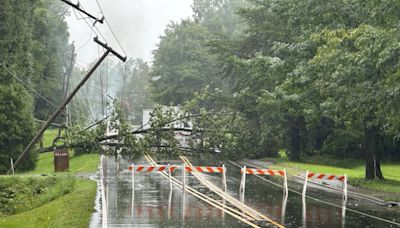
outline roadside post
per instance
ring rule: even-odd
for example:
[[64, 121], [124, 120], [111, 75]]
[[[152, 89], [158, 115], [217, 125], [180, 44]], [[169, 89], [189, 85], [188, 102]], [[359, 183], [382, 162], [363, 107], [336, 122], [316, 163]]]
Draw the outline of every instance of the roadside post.
[[14, 165], [12, 157], [10, 160], [11, 164], [11, 167], [12, 175], [14, 175]]

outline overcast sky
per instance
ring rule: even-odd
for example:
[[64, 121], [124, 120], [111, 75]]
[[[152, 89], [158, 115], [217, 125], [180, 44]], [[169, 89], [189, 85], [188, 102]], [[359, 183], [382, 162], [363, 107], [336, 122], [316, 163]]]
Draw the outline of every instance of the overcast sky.
[[[187, 18], [192, 16], [192, 12], [191, 8], [192, 0], [98, 0], [106, 18], [110, 24], [126, 53], [130, 58], [142, 58], [148, 61], [152, 61], [152, 50], [156, 49], [156, 45], [159, 41], [159, 36], [163, 34], [167, 24], [171, 21], [176, 22], [183, 18]], [[98, 45], [92, 41], [95, 34], [83, 20], [78, 20], [71, 9], [71, 15], [66, 19], [69, 26], [70, 40], [75, 42], [78, 66], [86, 66], [98, 58]], [[109, 45], [119, 52], [122, 52], [106, 24], [106, 23], [96, 25], [105, 37]], [[81, 6], [87, 11], [101, 18], [100, 10], [96, 3], [96, 0], [80, 0]], [[78, 0], [71, 0], [74, 4]]]

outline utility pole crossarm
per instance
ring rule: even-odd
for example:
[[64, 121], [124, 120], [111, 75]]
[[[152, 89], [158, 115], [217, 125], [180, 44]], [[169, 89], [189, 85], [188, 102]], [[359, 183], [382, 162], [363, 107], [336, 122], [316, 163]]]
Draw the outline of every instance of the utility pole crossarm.
[[[16, 161], [14, 165], [15, 169], [19, 164], [26, 156], [30, 151], [39, 139], [44, 132], [57, 117], [63, 110], [65, 107], [72, 99], [78, 91], [84, 84], [94, 72], [101, 63], [107, 56], [110, 53], [112, 53], [123, 61], [125, 62], [127, 58], [128, 57], [123, 57], [106, 44], [105, 44], [100, 41], [96, 38], [93, 40], [107, 50], [105, 52], [96, 63], [89, 71], [86, 75], [71, 93], [66, 97], [64, 101], [51, 116], [46, 122], [35, 136], [26, 147]], [[10, 169], [8, 173], [9, 173], [13, 170]]]
[[124, 57], [118, 53], [110, 47], [107, 44], [100, 41], [97, 36], [94, 39], [95, 42], [104, 48], [108, 50], [122, 61], [125, 62], [127, 60], [127, 56]]
[[79, 1], [78, 4], [75, 4], [71, 2], [68, 0], [60, 0], [63, 2], [69, 5], [79, 11], [83, 13], [95, 21], [93, 25], [94, 26], [96, 22], [98, 22], [102, 24], [103, 24], [104, 18], [105, 20], [104, 16], [100, 19], [99, 19], [91, 14], [87, 12], [80, 8]]

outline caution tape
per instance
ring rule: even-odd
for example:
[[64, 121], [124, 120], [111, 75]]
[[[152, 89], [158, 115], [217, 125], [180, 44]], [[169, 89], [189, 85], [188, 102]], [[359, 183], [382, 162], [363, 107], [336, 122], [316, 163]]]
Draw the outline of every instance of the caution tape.
[[341, 175], [343, 176], [332, 175], [326, 174], [315, 173], [309, 172], [307, 178], [310, 179], [316, 179], [333, 180], [338, 180], [343, 182], [345, 180], [345, 176]]
[[[184, 167], [184, 166], [170, 166], [166, 165], [156, 166], [136, 165], [137, 166], [132, 165], [128, 167], [129, 172], [130, 171], [139, 172], [157, 172], [168, 171], [168, 166], [169, 168], [169, 172], [173, 172], [175, 169], [179, 169]], [[216, 173], [224, 173], [224, 167], [220, 167], [202, 166], [192, 166], [194, 167], [185, 166], [185, 167], [185, 171], [190, 172], [195, 172]]]
[[224, 168], [222, 167], [213, 167], [205, 166], [207, 167], [197, 166], [186, 166], [185, 169], [188, 172], [200, 172], [217, 173], [222, 173], [224, 172]]
[[176, 166], [146, 166], [140, 165], [134, 166], [130, 165], [128, 169], [129, 171], [140, 172], [153, 172], [153, 171], [157, 172], [168, 171], [168, 167], [169, 167], [169, 172], [173, 172], [176, 167]]
[[[245, 168], [246, 175], [247, 174], [256, 175], [260, 175], [281, 176], [285, 176], [285, 171], [281, 170], [262, 169], [259, 169]], [[241, 173], [243, 173], [243, 169], [242, 167]]]

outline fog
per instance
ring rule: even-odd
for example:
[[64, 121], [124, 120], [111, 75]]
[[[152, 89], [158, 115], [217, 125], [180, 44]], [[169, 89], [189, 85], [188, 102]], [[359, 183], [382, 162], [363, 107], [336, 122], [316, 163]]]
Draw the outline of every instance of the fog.
[[[98, 0], [104, 14], [120, 42], [128, 57], [133, 58], [141, 58], [147, 61], [152, 61], [152, 50], [156, 49], [156, 45], [159, 41], [159, 36], [163, 34], [167, 24], [172, 21], [178, 21], [192, 16], [192, 12], [191, 8], [192, 0]], [[98, 45], [93, 42], [93, 37], [96, 35], [82, 19], [78, 19], [70, 7], [70, 16], [66, 18], [69, 28], [71, 41], [75, 42], [77, 57], [77, 66], [85, 67], [96, 59], [99, 54]], [[106, 23], [102, 24], [97, 24], [96, 26], [104, 36], [108, 44], [117, 51], [124, 55], [123, 51], [119, 47]], [[98, 17], [101, 18], [101, 11], [95, 0], [81, 0], [80, 3], [85, 10]], [[75, 0], [70, 0], [74, 3], [78, 2]], [[80, 18], [79, 14], [76, 15]], [[104, 41], [100, 36], [99, 38]]]

